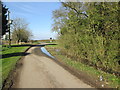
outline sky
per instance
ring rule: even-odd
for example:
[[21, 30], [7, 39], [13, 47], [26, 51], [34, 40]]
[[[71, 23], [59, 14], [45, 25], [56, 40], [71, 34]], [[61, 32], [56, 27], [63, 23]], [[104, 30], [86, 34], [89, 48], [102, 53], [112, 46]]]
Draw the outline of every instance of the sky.
[[36, 40], [40, 40], [47, 39], [51, 38], [51, 37], [55, 39], [57, 37], [57, 33], [53, 32], [52, 32], [51, 28], [52, 30], [52, 24], [54, 23], [52, 17], [52, 11], [56, 10], [57, 9], [61, 6], [60, 2], [4, 2], [5, 5], [9, 8], [10, 14], [11, 19], [16, 18], [24, 18], [29, 24], [30, 31], [32, 32], [33, 36], [31, 39]]

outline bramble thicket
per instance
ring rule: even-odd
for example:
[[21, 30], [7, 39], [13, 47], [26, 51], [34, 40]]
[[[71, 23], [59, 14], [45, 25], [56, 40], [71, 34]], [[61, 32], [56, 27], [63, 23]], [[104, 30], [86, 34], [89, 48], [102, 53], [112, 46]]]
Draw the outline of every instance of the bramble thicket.
[[110, 73], [114, 73], [117, 75], [119, 74], [120, 76], [120, 45], [119, 41], [120, 37], [120, 2], [88, 2], [90, 3], [84, 2], [85, 3], [79, 2], [62, 2], [61, 7], [57, 10], [53, 11], [53, 17], [54, 21], [53, 28], [52, 30], [57, 32], [59, 34], [58, 41], [58, 42], [62, 49], [64, 53], [68, 55], [69, 56], [74, 58], [74, 60], [79, 61], [94, 67]]

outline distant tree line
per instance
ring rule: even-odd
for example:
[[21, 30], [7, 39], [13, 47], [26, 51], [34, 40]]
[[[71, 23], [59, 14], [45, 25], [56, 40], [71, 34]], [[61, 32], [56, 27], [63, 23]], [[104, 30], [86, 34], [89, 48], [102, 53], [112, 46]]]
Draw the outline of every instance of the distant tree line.
[[120, 37], [120, 2], [84, 2], [86, 3], [78, 2], [62, 2], [62, 6], [58, 9], [54, 11], [53, 12], [53, 17], [54, 21], [53, 28], [52, 30], [58, 32], [59, 36], [58, 38], [59, 40], [58, 41], [61, 47], [67, 55], [74, 58], [74, 60], [76, 60], [89, 65], [96, 67], [97, 69], [101, 69], [108, 72], [112, 73], [116, 73], [116, 74], [120, 73], [120, 41], [119, 43]]

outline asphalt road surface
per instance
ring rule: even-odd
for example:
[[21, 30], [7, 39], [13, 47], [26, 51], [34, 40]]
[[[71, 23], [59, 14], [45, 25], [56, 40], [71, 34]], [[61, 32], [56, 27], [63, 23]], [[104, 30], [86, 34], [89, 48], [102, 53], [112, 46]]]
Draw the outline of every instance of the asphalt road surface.
[[31, 48], [27, 51], [28, 55], [26, 55], [22, 61], [23, 64], [21, 68], [20, 69], [19, 74], [17, 80], [16, 84], [15, 82], [15, 87], [18, 88], [92, 88], [92, 87], [88, 85], [79, 79], [75, 76], [74, 76], [62, 67], [56, 63], [51, 59], [47, 57], [41, 53], [39, 48], [37, 47], [33, 47]]

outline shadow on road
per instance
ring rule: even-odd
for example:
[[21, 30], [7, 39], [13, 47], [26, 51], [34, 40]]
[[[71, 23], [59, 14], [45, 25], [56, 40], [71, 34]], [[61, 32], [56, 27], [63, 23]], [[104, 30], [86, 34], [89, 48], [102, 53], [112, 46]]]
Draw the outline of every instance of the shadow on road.
[[17, 56], [25, 56], [31, 53], [18, 52], [16, 53], [4, 54], [3, 53], [2, 58], [7, 58]]
[[35, 45], [27, 44], [25, 45], [13, 45], [10, 47], [19, 47], [30, 46], [37, 46]]
[[[17, 56], [25, 56], [31, 53], [19, 52], [18, 52], [16, 53], [3, 54], [2, 55], [1, 54], [2, 58], [7, 58]], [[55, 45], [57, 44], [47, 43], [42, 43], [44, 44], [36, 45], [27, 44], [25, 45], [13, 45], [10, 47], [25, 47], [23, 46], [35, 47], [33, 46], [43, 47], [47, 45]]]
[[35, 47], [33, 46], [38, 46], [42, 47], [46, 45], [56, 45], [58, 44], [46, 43], [42, 43], [44, 44], [34, 45], [30, 44], [22, 45], [13, 45], [10, 47], [21, 47], [28, 46]]

